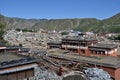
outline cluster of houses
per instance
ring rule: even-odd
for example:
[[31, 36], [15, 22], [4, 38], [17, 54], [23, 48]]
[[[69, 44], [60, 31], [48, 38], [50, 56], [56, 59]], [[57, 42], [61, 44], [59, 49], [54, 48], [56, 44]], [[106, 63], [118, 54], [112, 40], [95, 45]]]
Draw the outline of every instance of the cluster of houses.
[[57, 42], [49, 42], [48, 44], [48, 48], [58, 48], [71, 51], [77, 53], [79, 53], [81, 55], [92, 56], [96, 55], [97, 56], [117, 56], [117, 50], [118, 46], [115, 44], [104, 44], [98, 43], [98, 40], [94, 38], [90, 38], [82, 37], [87, 34], [82, 34], [78, 37], [67, 37], [62, 39], [61, 41]]
[[[59, 36], [56, 37], [55, 32], [56, 31], [54, 31], [50, 34], [55, 36], [52, 38], [54, 39], [48, 40], [52, 42], [46, 42], [47, 41], [46, 36], [42, 36], [45, 38], [44, 42], [48, 43], [47, 44], [47, 49], [58, 48], [62, 50], [65, 50], [71, 52], [76, 53], [80, 56], [77, 56], [77, 57], [80, 61], [88, 64], [94, 67], [96, 67], [101, 68], [109, 73], [111, 77], [115, 79], [116, 80], [120, 80], [120, 75], [119, 77], [120, 71], [120, 58], [118, 57], [118, 53], [117, 48], [118, 50], [118, 45], [114, 44], [102, 44], [96, 39], [94, 38], [96, 37], [93, 33], [89, 32], [83, 33], [70, 30], [68, 36], [63, 37], [61, 40], [56, 40], [57, 42], [52, 41]], [[6, 46], [2, 44], [0, 44], [0, 80], [16, 80], [29, 79], [29, 78], [34, 76], [34, 70], [36, 66], [37, 68], [37, 62], [34, 58], [26, 56], [21, 55], [19, 54], [24, 54], [24, 53], [28, 54], [30, 50], [29, 48], [23, 48], [20, 46]], [[8, 36], [5, 38], [8, 39]], [[41, 31], [40, 34], [42, 34]], [[42, 52], [40, 53], [45, 53], [43, 52]], [[96, 56], [98, 57], [93, 57]], [[73, 59], [75, 59], [74, 57]], [[95, 58], [97, 59], [94, 59]], [[111, 60], [113, 61], [110, 61]]]

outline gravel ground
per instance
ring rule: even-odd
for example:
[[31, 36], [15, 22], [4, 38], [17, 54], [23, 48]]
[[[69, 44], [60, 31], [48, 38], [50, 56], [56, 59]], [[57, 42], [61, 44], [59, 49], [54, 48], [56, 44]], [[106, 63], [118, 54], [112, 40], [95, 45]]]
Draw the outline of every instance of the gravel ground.
[[80, 75], [71, 75], [73, 76], [68, 76], [62, 79], [65, 80], [88, 80], [84, 78]]

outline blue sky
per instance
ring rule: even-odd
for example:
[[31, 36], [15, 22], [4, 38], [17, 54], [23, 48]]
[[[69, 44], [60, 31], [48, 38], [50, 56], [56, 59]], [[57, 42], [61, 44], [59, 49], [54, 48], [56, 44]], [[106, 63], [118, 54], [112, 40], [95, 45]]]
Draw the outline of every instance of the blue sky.
[[14, 17], [27, 18], [27, 19], [32, 18], [43, 19], [41, 18], [53, 19], [70, 18], [92, 18], [103, 19], [108, 18], [120, 12], [120, 0], [0, 0], [0, 13], [6, 16], [10, 17]]

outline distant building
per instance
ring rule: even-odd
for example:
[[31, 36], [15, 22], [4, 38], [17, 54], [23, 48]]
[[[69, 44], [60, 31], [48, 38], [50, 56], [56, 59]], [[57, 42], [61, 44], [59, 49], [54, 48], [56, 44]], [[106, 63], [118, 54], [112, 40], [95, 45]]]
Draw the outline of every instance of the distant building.
[[113, 44], [98, 44], [98, 41], [95, 39], [88, 39], [74, 38], [64, 38], [63, 37], [62, 42], [57, 43], [59, 42], [52, 42], [48, 43], [48, 48], [58, 48], [71, 51], [77, 53], [81, 54], [79, 55], [94, 56], [117, 56], [117, 45]]
[[22, 48], [22, 46], [13, 45], [7, 46], [3, 44], [0, 44], [0, 52], [29, 52], [31, 50], [28, 48]]
[[4, 44], [0, 43], [0, 52], [1, 52], [5, 51], [3, 50], [7, 48], [6, 47]]
[[113, 44], [95, 44], [97, 45], [89, 46], [88, 45], [90, 55], [95, 55], [93, 56], [97, 55], [96, 56], [98, 55], [99, 56], [103, 55], [101, 56], [117, 56], [117, 45]]
[[77, 36], [82, 32], [71, 30], [67, 33], [69, 33], [69, 36]]
[[62, 48], [61, 43], [62, 42], [51, 42], [47, 43], [48, 47], [47, 46], [48, 50], [50, 48], [57, 48], [61, 49]]
[[88, 47], [89, 45], [93, 45], [97, 43], [97, 40], [93, 39], [87, 39], [73, 38], [65, 38], [63, 39], [62, 40], [62, 49], [68, 50], [78, 53], [82, 55], [88, 55]]

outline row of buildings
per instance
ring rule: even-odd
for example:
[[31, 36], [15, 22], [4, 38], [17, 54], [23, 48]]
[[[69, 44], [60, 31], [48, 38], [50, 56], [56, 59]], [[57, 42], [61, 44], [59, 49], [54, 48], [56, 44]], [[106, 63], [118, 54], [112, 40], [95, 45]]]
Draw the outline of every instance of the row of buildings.
[[97, 43], [99, 42], [95, 39], [87, 39], [73, 38], [63, 38], [61, 42], [49, 42], [48, 44], [48, 48], [58, 48], [71, 51], [77, 53], [81, 54], [79, 55], [92, 56], [117, 56], [117, 45], [113, 44], [103, 44]]
[[[64, 38], [60, 41], [62, 42], [50, 42], [46, 45], [48, 45], [48, 49], [57, 48], [65, 50], [69, 51], [67, 52], [77, 53], [80, 55], [78, 56], [75, 57], [73, 54], [71, 58], [70, 56], [70, 59], [72, 59], [76, 61], [77, 58], [77, 61], [82, 62], [88, 64], [93, 66], [91, 67], [96, 67], [101, 68], [109, 73], [112, 78], [116, 80], [120, 80], [120, 75], [119, 77], [120, 71], [120, 58], [118, 56], [118, 50], [117, 52], [118, 46], [114, 44], [102, 44], [98, 43], [98, 40], [91, 38], [82, 38], [76, 37], [72, 38], [70, 37], [66, 37], [68, 38]], [[66, 55], [71, 55], [70, 54], [66, 54], [64, 55], [67, 56], [63, 58], [69, 59], [67, 58], [66, 57], [68, 56]], [[58, 54], [53, 54], [55, 55], [58, 57], [60, 57], [56, 55]]]

